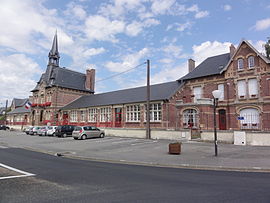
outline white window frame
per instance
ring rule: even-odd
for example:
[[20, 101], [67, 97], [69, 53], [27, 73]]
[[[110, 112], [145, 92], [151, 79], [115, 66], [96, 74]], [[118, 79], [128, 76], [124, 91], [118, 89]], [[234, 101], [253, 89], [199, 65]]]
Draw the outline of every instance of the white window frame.
[[80, 110], [80, 122], [85, 122], [86, 120], [85, 110]]
[[88, 109], [88, 121], [91, 122], [97, 122], [97, 112], [98, 114], [97, 108], [92, 108]]
[[253, 56], [249, 56], [248, 59], [248, 65], [249, 69], [253, 69], [255, 66], [255, 57]]
[[201, 86], [197, 86], [193, 87], [193, 93], [195, 101], [198, 99], [202, 98], [203, 90]]
[[249, 98], [257, 98], [258, 96], [258, 82], [256, 78], [250, 78], [252, 79], [248, 79], [248, 88]]
[[244, 119], [245, 120], [240, 120], [241, 128], [242, 129], [258, 129], [260, 125], [260, 115], [258, 110], [254, 108], [245, 108], [241, 110], [240, 111], [240, 117], [243, 117]]
[[218, 84], [218, 90], [222, 91], [221, 92], [221, 95], [219, 99], [219, 100], [223, 101], [224, 99], [224, 84]]
[[[237, 83], [238, 97], [239, 99], [243, 99], [246, 98], [247, 91], [247, 87], [246, 82], [245, 80], [238, 80]], [[240, 85], [241, 84], [243, 85]]]
[[100, 122], [111, 122], [111, 120], [112, 108], [110, 107], [103, 107], [101, 108], [100, 109]]
[[243, 70], [244, 68], [244, 59], [243, 58], [239, 58], [237, 61], [237, 64], [238, 70]]
[[[161, 122], [162, 120], [162, 103], [151, 103], [150, 106], [150, 122]], [[144, 113], [145, 118], [144, 120], [146, 121], [147, 106], [145, 103], [145, 115]]]
[[77, 116], [77, 110], [71, 110], [70, 113], [70, 122], [77, 122], [78, 117]]
[[141, 118], [140, 120], [141, 113], [140, 110], [140, 106], [139, 104], [137, 105], [127, 105], [126, 108], [126, 122], [140, 122]]
[[[183, 126], [184, 128], [188, 128], [197, 127], [198, 123], [197, 118], [198, 118], [198, 114], [196, 109], [187, 109], [183, 111]], [[192, 121], [191, 123], [190, 121], [191, 119]], [[191, 124], [192, 123], [192, 126]]]

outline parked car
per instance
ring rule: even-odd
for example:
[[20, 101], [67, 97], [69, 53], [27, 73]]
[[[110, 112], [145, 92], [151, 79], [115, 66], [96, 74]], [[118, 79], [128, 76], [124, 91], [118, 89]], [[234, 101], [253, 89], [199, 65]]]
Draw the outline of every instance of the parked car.
[[48, 136], [55, 136], [55, 133], [57, 126], [48, 126], [47, 135]]
[[37, 135], [37, 131], [41, 128], [38, 126], [33, 127], [29, 132], [29, 135]]
[[92, 126], [76, 126], [73, 132], [73, 135], [72, 135], [74, 139], [81, 139], [83, 140], [87, 138], [98, 137], [103, 138], [105, 136], [105, 132], [104, 131], [99, 129], [99, 128]]
[[72, 136], [72, 133], [74, 129], [74, 126], [70, 125], [61, 125], [63, 126], [59, 126], [56, 128], [55, 135], [59, 137], [65, 137]]
[[47, 134], [48, 126], [43, 126], [39, 128], [37, 132], [38, 135], [41, 136], [46, 136]]
[[27, 134], [29, 134], [29, 133], [33, 128], [33, 126], [28, 126], [30, 127], [26, 127], [23, 131]]
[[10, 130], [10, 128], [8, 126], [4, 125], [0, 125], [0, 130]]

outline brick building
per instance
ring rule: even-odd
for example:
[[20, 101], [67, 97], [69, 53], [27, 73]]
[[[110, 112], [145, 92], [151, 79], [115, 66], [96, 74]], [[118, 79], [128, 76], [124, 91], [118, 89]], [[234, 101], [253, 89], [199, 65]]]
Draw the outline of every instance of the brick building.
[[46, 72], [41, 75], [40, 79], [37, 83], [36, 87], [31, 91], [33, 95], [31, 99], [32, 103], [32, 108], [30, 118], [30, 125], [45, 125], [48, 123], [55, 125], [62, 124], [62, 122], [59, 122], [66, 119], [67, 115], [60, 114], [60, 108], [84, 95], [94, 94], [95, 69], [86, 70], [85, 74], [70, 70], [59, 66], [59, 62], [60, 56], [58, 50], [57, 34], [55, 34], [53, 41], [52, 47], [49, 53], [48, 58], [49, 58], [47, 67]]
[[[167, 129], [187, 129], [192, 128], [194, 131], [213, 130], [213, 100], [212, 91], [218, 89], [223, 93], [219, 100], [217, 112], [218, 130], [235, 130], [240, 129], [251, 130], [268, 130], [270, 127], [269, 123], [270, 119], [270, 93], [269, 86], [270, 60], [261, 54], [248, 42], [244, 40], [239, 45], [237, 49], [231, 44], [230, 53], [214, 56], [208, 58], [195, 68], [195, 61], [189, 59], [189, 73], [177, 81], [151, 86], [151, 110], [150, 115], [152, 128]], [[85, 125], [89, 124], [104, 127], [145, 128], [145, 110], [146, 92], [145, 87], [140, 87], [107, 93], [84, 96], [74, 101], [62, 108], [65, 113], [69, 115], [69, 123], [76, 125]], [[160, 95], [158, 99], [152, 95]], [[168, 93], [165, 97], [164, 90]], [[175, 84], [171, 86], [168, 84]]]

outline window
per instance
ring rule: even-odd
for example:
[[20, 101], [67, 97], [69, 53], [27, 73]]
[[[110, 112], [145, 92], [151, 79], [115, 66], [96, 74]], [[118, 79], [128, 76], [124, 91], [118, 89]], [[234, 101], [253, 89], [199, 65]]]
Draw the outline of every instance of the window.
[[254, 67], [255, 65], [254, 60], [254, 56], [249, 56], [248, 59], [248, 66], [250, 69]]
[[220, 90], [222, 92], [220, 97], [219, 100], [224, 100], [224, 84], [218, 84], [218, 90]]
[[246, 81], [244, 80], [240, 80], [237, 82], [238, 90], [238, 96], [240, 99], [244, 99], [246, 96]]
[[77, 111], [73, 110], [72, 112], [71, 110], [70, 118], [70, 122], [76, 122], [77, 120]]
[[110, 107], [106, 107], [104, 108], [100, 108], [100, 122], [107, 122], [111, 121], [111, 109]]
[[[153, 104], [150, 104], [150, 121], [153, 122], [158, 122], [162, 120], [162, 116], [161, 103], [157, 103]], [[145, 121], [146, 119], [147, 107], [145, 104]]]
[[91, 122], [97, 122], [97, 109], [96, 108], [92, 108], [88, 110], [88, 121]]
[[240, 117], [243, 117], [243, 120], [240, 120], [241, 125], [241, 129], [257, 129], [259, 128], [260, 120], [260, 116], [258, 110], [254, 108], [245, 108], [247, 109], [242, 109], [240, 112]]
[[83, 111], [80, 111], [81, 119], [80, 121], [83, 122], [85, 122], [85, 111], [81, 110]]
[[240, 60], [239, 58], [237, 62], [238, 64], [238, 70], [243, 70], [244, 68], [244, 61], [241, 57]]
[[197, 111], [194, 109], [188, 109], [184, 111], [183, 114], [183, 127], [186, 128], [191, 127], [189, 128], [193, 127], [196, 127], [197, 125]]
[[248, 87], [249, 97], [251, 98], [258, 97], [258, 88], [257, 79], [248, 79]]
[[202, 96], [202, 87], [198, 86], [200, 87], [194, 87], [193, 89], [194, 99], [197, 100], [195, 99], [200, 99]]
[[126, 121], [129, 122], [139, 122], [140, 120], [140, 105], [128, 105], [130, 106], [126, 106]]

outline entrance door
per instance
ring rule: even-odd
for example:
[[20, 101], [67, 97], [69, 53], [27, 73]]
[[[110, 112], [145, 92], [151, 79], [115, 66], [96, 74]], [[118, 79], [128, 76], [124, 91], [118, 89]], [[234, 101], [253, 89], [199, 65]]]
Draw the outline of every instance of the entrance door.
[[68, 113], [66, 112], [64, 112], [62, 117], [63, 121], [63, 125], [67, 125], [68, 123]]
[[219, 115], [219, 130], [226, 130], [226, 111], [222, 109], [218, 111]]
[[122, 127], [122, 108], [115, 108], [115, 127]]

